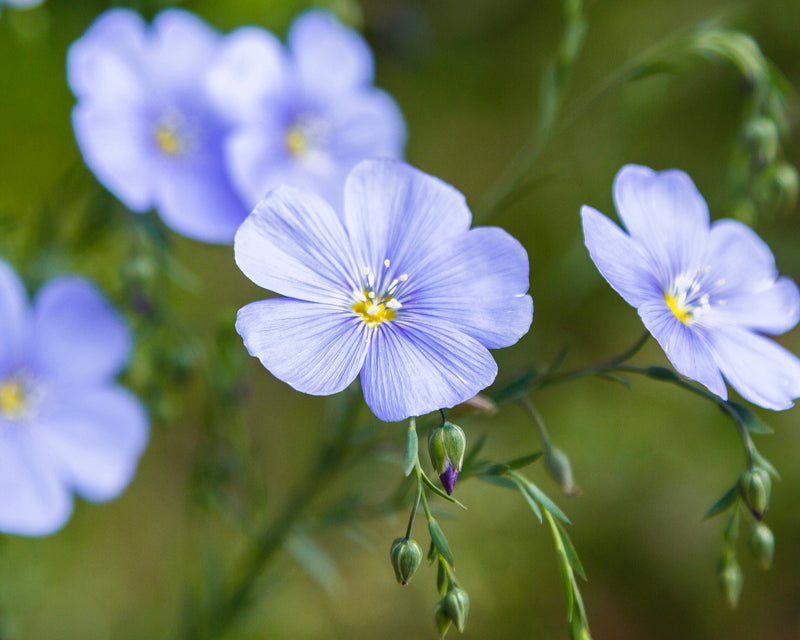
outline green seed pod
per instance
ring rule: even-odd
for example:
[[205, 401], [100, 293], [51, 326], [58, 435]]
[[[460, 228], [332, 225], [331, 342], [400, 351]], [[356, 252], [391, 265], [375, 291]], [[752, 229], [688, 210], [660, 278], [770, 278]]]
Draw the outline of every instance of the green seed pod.
[[720, 566], [718, 576], [721, 588], [726, 601], [731, 609], [736, 609], [743, 589], [743, 575], [740, 567], [735, 558], [731, 556], [724, 559]]
[[444, 600], [440, 600], [437, 604], [434, 611], [435, 624], [440, 638], [444, 638], [452, 623], [452, 622], [445, 611], [443, 604]]
[[739, 491], [745, 503], [751, 511], [756, 519], [761, 520], [768, 506], [771, 492], [771, 479], [768, 472], [759, 467], [754, 467], [743, 472], [739, 479]]
[[757, 561], [760, 568], [767, 571], [771, 567], [774, 555], [775, 545], [774, 535], [767, 525], [759, 523], [754, 529], [749, 541], [751, 550]]
[[466, 625], [469, 609], [469, 599], [466, 591], [459, 588], [453, 588], [447, 593], [442, 601], [442, 606], [445, 613], [460, 632], [463, 632]]
[[422, 551], [418, 543], [414, 539], [398, 538], [393, 541], [390, 553], [390, 557], [397, 581], [402, 585], [405, 585], [415, 573], [421, 564], [422, 556]]

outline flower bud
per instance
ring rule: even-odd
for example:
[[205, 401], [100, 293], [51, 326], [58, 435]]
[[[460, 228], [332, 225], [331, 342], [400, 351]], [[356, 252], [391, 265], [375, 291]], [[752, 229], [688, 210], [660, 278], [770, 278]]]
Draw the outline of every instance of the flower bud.
[[772, 532], [767, 525], [760, 523], [755, 527], [750, 538], [750, 548], [758, 563], [761, 569], [767, 570], [771, 567], [773, 559], [775, 547], [775, 540]]
[[466, 444], [466, 438], [462, 429], [454, 424], [446, 421], [430, 430], [428, 441], [429, 454], [432, 464], [448, 494], [452, 494], [457, 478], [462, 466]]
[[441, 603], [442, 610], [449, 620], [455, 625], [459, 632], [463, 632], [466, 625], [469, 609], [469, 599], [466, 591], [456, 587], [447, 592]]
[[422, 551], [419, 545], [415, 540], [408, 538], [398, 538], [393, 541], [391, 548], [390, 557], [397, 581], [404, 586], [411, 578], [420, 566], [422, 558]]
[[547, 447], [545, 453], [544, 461], [547, 472], [559, 485], [562, 490], [568, 495], [579, 495], [581, 492], [580, 488], [575, 484], [569, 459], [563, 451], [554, 447]]
[[440, 600], [436, 605], [434, 613], [435, 622], [440, 638], [444, 638], [452, 623], [452, 622], [445, 611], [443, 604], [444, 600]]
[[773, 162], [776, 156], [779, 144], [779, 136], [777, 128], [773, 120], [763, 117], [759, 117], [749, 121], [745, 129], [745, 138], [755, 154], [753, 160], [755, 169], [760, 169]]
[[733, 609], [737, 607], [743, 588], [743, 575], [740, 566], [733, 556], [723, 559], [719, 571], [718, 576], [723, 594], [730, 608]]
[[768, 472], [759, 467], [754, 467], [743, 472], [739, 479], [739, 491], [745, 503], [751, 511], [756, 519], [761, 520], [763, 517], [768, 505], [771, 491], [771, 480]]
[[770, 178], [778, 199], [782, 206], [788, 209], [793, 208], [798, 198], [798, 193], [800, 190], [800, 178], [795, 167], [787, 163], [783, 163], [775, 166], [771, 173]]

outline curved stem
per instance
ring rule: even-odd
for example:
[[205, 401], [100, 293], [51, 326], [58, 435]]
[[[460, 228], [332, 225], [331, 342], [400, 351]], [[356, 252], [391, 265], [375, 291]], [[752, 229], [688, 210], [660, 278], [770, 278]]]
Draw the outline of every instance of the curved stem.
[[221, 638], [250, 602], [257, 581], [270, 559], [283, 545], [291, 530], [304, 514], [309, 505], [327, 481], [339, 471], [347, 454], [361, 406], [360, 397], [355, 392], [347, 397], [345, 406], [332, 426], [333, 437], [319, 449], [315, 465], [281, 511], [256, 539], [254, 545], [243, 562], [238, 576], [229, 592], [216, 600], [214, 609], [201, 626], [191, 625], [183, 636], [188, 640], [198, 640], [202, 638]]

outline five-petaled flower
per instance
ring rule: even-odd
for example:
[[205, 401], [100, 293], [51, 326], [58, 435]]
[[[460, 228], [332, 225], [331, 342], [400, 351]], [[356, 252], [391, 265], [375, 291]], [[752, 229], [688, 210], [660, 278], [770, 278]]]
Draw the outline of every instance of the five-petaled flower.
[[791, 407], [795, 398], [800, 397], [800, 359], [760, 333], [779, 335], [796, 325], [800, 316], [800, 291], [790, 278], [778, 277], [773, 256], [768, 246], [746, 225], [728, 218], [709, 224], [708, 206], [687, 174], [674, 169], [657, 173], [645, 167], [631, 165], [622, 168], [614, 181], [614, 201], [628, 235], [597, 210], [584, 205], [582, 212], [585, 241], [594, 263], [611, 286], [637, 310], [649, 332], [656, 338], [678, 373], [699, 382], [724, 400], [728, 395], [723, 377], [746, 399], [767, 409], [782, 410]]
[[0, 261], [0, 486], [0, 532], [25, 535], [45, 535], [60, 529], [71, 515], [73, 490], [90, 501], [106, 501], [119, 495], [132, 478], [148, 438], [148, 418], [142, 403], [130, 392], [113, 380], [128, 361], [132, 337], [124, 320], [91, 283], [81, 278], [64, 276], [51, 280], [39, 291], [32, 308], [28, 305], [26, 292], [18, 276], [5, 262]]
[[250, 354], [257, 357], [272, 374], [306, 394], [327, 395], [343, 390], [360, 374], [365, 400], [377, 417], [392, 422], [465, 401], [493, 382], [498, 368], [488, 350], [513, 345], [528, 331], [534, 307], [528, 290], [528, 258], [522, 245], [499, 227], [470, 228], [471, 216], [462, 194], [450, 186], [397, 160], [368, 160], [357, 165], [346, 179], [343, 216], [316, 194], [289, 187], [277, 187], [253, 211], [237, 232], [234, 244], [236, 264], [255, 284], [285, 296], [251, 303], [239, 311], [236, 326]]
[[282, 184], [313, 190], [340, 209], [344, 181], [351, 168], [361, 160], [373, 157], [402, 158], [406, 133], [402, 115], [391, 96], [373, 86], [374, 60], [368, 45], [358, 33], [340, 23], [328, 12], [316, 10], [301, 14], [290, 26], [286, 48], [270, 32], [252, 27], [241, 28], [227, 36], [221, 54], [209, 75], [208, 88], [220, 108], [236, 125], [226, 144], [227, 158], [234, 183], [251, 203], [257, 203], [271, 189]]
[[67, 74], [70, 87], [78, 100], [72, 115], [75, 136], [86, 163], [100, 181], [130, 209], [139, 213], [155, 207], [168, 226], [187, 237], [208, 242], [229, 243], [253, 201], [245, 206], [229, 179], [223, 148], [230, 125], [212, 103], [205, 88], [207, 74], [220, 49], [222, 37], [190, 12], [174, 9], [160, 12], [149, 29], [139, 15], [128, 9], [111, 9], [102, 14], [69, 49]]

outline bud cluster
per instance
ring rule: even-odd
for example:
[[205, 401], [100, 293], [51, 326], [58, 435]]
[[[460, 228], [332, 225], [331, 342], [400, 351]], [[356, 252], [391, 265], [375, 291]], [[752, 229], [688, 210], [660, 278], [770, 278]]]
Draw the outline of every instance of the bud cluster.
[[463, 632], [465, 628], [469, 610], [469, 598], [467, 592], [460, 588], [453, 586], [447, 592], [441, 600], [437, 603], [434, 614], [436, 624], [440, 637], [444, 637], [452, 624], [457, 628], [459, 632]]

